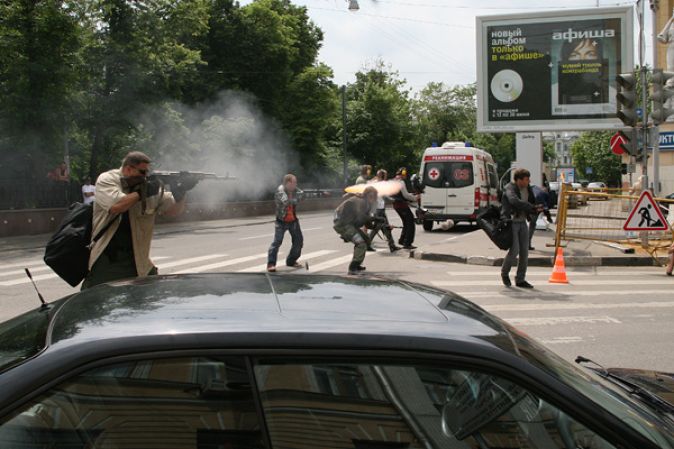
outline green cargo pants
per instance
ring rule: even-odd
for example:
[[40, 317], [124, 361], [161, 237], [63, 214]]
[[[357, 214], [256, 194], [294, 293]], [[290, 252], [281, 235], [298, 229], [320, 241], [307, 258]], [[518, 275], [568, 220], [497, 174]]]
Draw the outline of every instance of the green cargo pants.
[[361, 231], [351, 224], [341, 224], [335, 223], [333, 228], [341, 237], [346, 242], [351, 242], [355, 245], [352, 259], [350, 267], [361, 265], [365, 258], [367, 247], [367, 240]]
[[[97, 260], [82, 284], [81, 290], [87, 289], [99, 284], [138, 276], [134, 259], [133, 251], [129, 252], [117, 252], [114, 262], [104, 250]], [[148, 275], [158, 275], [157, 268], [154, 266]]]

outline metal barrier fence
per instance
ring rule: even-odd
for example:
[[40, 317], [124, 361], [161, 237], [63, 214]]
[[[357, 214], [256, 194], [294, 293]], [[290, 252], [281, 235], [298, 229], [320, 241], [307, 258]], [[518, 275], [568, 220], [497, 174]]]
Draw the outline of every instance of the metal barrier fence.
[[71, 202], [78, 201], [82, 201], [81, 184], [74, 182], [59, 182], [46, 180], [37, 182], [35, 181], [16, 181], [0, 180], [0, 210], [11, 210], [30, 209], [53, 208], [67, 207]]
[[672, 245], [674, 238], [674, 230], [672, 226], [674, 219], [674, 200], [663, 198], [654, 198], [656, 204], [667, 221], [668, 231], [624, 231], [623, 226], [641, 195], [619, 190], [606, 190], [589, 192], [572, 190], [569, 185], [562, 184], [559, 195], [555, 246], [559, 247], [562, 241], [575, 240], [588, 240], [608, 242], [634, 248], [640, 247], [647, 251], [653, 258], [665, 254], [668, 247]]

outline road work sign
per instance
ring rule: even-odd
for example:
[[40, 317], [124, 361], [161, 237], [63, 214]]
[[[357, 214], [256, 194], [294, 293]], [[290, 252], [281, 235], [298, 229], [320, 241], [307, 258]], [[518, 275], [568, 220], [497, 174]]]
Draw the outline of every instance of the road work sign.
[[669, 230], [669, 226], [662, 212], [649, 191], [644, 191], [630, 213], [622, 228], [627, 231], [664, 231]]

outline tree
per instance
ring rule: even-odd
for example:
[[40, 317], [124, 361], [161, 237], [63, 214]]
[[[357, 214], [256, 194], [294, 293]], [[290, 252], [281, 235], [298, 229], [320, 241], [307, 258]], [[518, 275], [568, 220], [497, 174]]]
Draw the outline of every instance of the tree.
[[592, 168], [592, 178], [598, 181], [605, 182], [610, 185], [619, 186], [621, 178], [621, 159], [610, 150], [609, 143], [612, 134], [609, 130], [602, 132], [586, 132], [581, 134], [580, 138], [575, 141], [571, 147], [571, 151], [575, 167], [578, 172], [584, 174], [587, 168]]
[[20, 176], [24, 182], [37, 175], [40, 180], [47, 164], [54, 164], [63, 159], [63, 142], [72, 117], [74, 84], [76, 80], [77, 50], [80, 46], [81, 36], [77, 21], [73, 16], [74, 2], [59, 0], [16, 0], [0, 3], [0, 128], [3, 136], [0, 140], [0, 150], [3, 154], [2, 174], [11, 177]]
[[380, 60], [371, 70], [356, 73], [356, 82], [347, 86], [347, 94], [348, 104], [347, 109], [348, 151], [357, 161], [392, 170], [400, 166], [417, 166], [420, 153], [417, 130], [414, 125], [409, 94], [404, 80], [399, 79], [398, 74], [388, 70]]
[[449, 87], [441, 83], [429, 83], [419, 94], [415, 99], [414, 113], [419, 127], [419, 140], [427, 146], [433, 142], [440, 144], [445, 141], [466, 141], [491, 153], [498, 167], [500, 173], [504, 173], [510, 166], [515, 157], [515, 141], [514, 134], [500, 134], [478, 133], [476, 127], [476, 84]]

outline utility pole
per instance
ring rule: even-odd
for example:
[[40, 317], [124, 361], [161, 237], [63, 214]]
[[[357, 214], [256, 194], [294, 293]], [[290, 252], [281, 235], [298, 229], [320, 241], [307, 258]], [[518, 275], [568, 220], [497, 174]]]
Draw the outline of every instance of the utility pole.
[[[652, 136], [653, 160], [653, 194], [657, 197], [660, 192], [659, 186], [660, 182], [659, 177], [659, 125], [654, 121]], [[658, 0], [650, 0], [650, 7], [652, 11], [652, 23], [653, 57], [653, 68], [654, 70], [658, 68], [658, 43], [656, 27], [657, 25], [657, 20]]]
[[346, 121], [347, 117], [346, 112], [346, 85], [342, 85], [341, 88], [342, 112], [342, 121], [343, 131], [342, 135], [343, 139], [342, 146], [343, 144], [343, 183], [345, 187], [348, 185], [348, 178], [347, 155], [347, 138], [348, 140]]
[[639, 0], [638, 5], [639, 37], [639, 61], [642, 92], [642, 100], [641, 104], [642, 112], [642, 146], [641, 150], [642, 160], [642, 189], [648, 189], [648, 171], [647, 167], [648, 163], [648, 115], [647, 111], [648, 101], [648, 70], [645, 66], [645, 32], [644, 28], [645, 4], [645, 0]]

